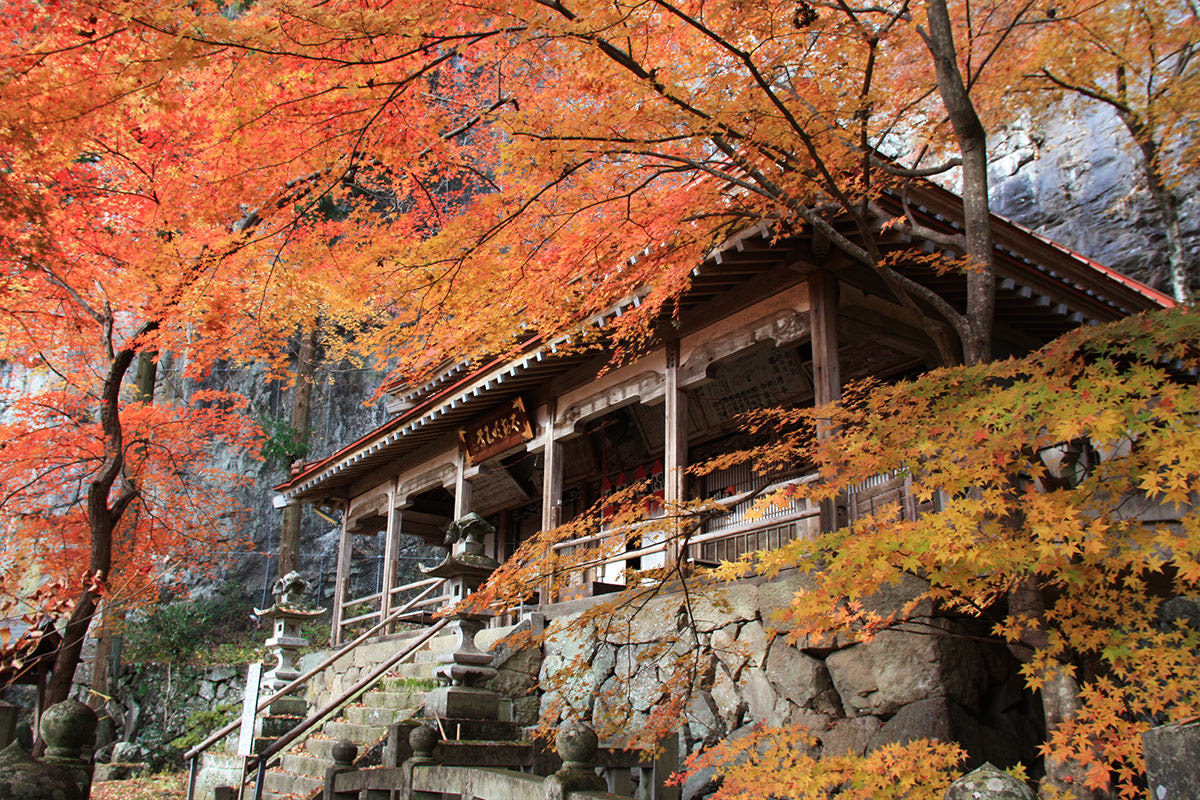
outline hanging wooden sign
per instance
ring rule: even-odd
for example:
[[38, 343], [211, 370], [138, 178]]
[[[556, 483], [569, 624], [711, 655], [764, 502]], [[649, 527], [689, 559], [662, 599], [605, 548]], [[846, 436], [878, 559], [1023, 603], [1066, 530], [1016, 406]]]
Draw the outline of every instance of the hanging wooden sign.
[[474, 465], [510, 448], [533, 439], [533, 431], [522, 400], [518, 397], [495, 412], [460, 429], [459, 436], [469, 463]]

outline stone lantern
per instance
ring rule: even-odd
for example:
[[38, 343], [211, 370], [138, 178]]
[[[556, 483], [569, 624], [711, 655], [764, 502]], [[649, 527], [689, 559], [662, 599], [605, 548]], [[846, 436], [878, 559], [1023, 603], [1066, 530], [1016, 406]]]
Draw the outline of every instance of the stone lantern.
[[293, 571], [275, 581], [272, 589], [275, 601], [268, 609], [255, 609], [255, 614], [272, 623], [272, 636], [265, 642], [276, 662], [262, 677], [262, 687], [269, 691], [277, 691], [301, 675], [297, 662], [300, 649], [309, 643], [301, 634], [301, 627], [304, 622], [322, 616], [324, 609], [305, 607], [309, 585], [298, 572]]
[[[498, 719], [499, 698], [497, 694], [478, 685], [497, 674], [490, 665], [492, 657], [475, 646], [475, 636], [487, 621], [488, 616], [455, 612], [448, 627], [457, 637], [455, 650], [439, 658], [441, 663], [434, 672], [442, 685], [426, 694], [426, 714], [443, 718], [466, 719]], [[422, 571], [431, 576], [446, 578], [448, 585], [450, 602], [457, 603], [481, 585], [499, 565], [496, 560], [484, 555], [484, 538], [495, 531], [493, 527], [475, 513], [470, 513], [450, 524], [445, 541], [451, 549], [441, 564], [431, 568], [421, 567]]]

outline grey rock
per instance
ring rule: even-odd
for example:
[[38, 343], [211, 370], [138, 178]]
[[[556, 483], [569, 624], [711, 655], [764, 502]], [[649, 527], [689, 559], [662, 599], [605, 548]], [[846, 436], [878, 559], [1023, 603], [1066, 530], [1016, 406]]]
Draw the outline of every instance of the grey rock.
[[757, 618], [759, 613], [759, 587], [752, 584], [737, 584], [726, 587], [712, 588], [696, 597], [692, 602], [691, 611], [692, 620], [699, 631], [709, 632], [722, 628], [732, 623], [738, 623]]
[[810, 707], [817, 696], [833, 686], [828, 670], [822, 662], [801, 652], [786, 641], [785, 637], [778, 635], [770, 645], [766, 661], [766, 670], [772, 684], [778, 693], [799, 707]]
[[144, 758], [144, 752], [142, 747], [136, 743], [126, 742], [116, 742], [112, 749], [112, 761], [122, 763], [132, 763], [141, 762]]
[[946, 791], [945, 800], [1035, 800], [1035, 794], [1026, 784], [1001, 771], [989, 763], [985, 763], [975, 770], [954, 781]]
[[987, 672], [976, 647], [963, 641], [935, 633], [938, 628], [948, 632], [950, 624], [944, 620], [932, 619], [917, 632], [904, 630], [884, 630], [872, 640], [839, 651], [830, 655], [825, 662], [846, 713], [853, 716], [867, 714], [886, 716], [894, 713], [906, 704], [938, 695], [945, 695], [971, 707], [976, 707], [987, 684]]
[[738, 645], [749, 655], [747, 665], [751, 667], [757, 667], [763, 664], [767, 648], [767, 635], [763, 625], [756, 620], [749, 620], [740, 627], [737, 640]]
[[872, 737], [881, 727], [880, 719], [872, 716], [864, 716], [839, 720], [828, 730], [819, 735], [823, 754], [828, 756], [845, 755], [862, 755], [866, 752]]
[[772, 724], [780, 721], [775, 715], [778, 697], [770, 681], [761, 670], [754, 670], [749, 672], [744, 682], [743, 695], [749, 706], [750, 719], [766, 724]]
[[720, 788], [721, 782], [712, 766], [690, 774], [681, 786], [680, 800], [699, 800], [715, 793]]
[[1009, 766], [1019, 762], [1022, 754], [1019, 740], [1012, 734], [984, 726], [972, 717], [958, 704], [942, 695], [909, 704], [884, 724], [871, 738], [868, 748], [873, 749], [889, 743], [906, 743], [918, 739], [929, 739], [960, 744], [967, 751], [969, 765], [990, 761]]
[[1194, 721], [1158, 726], [1143, 734], [1143, 746], [1146, 757], [1148, 781], [1152, 800], [1178, 800], [1200, 797], [1200, 722]]

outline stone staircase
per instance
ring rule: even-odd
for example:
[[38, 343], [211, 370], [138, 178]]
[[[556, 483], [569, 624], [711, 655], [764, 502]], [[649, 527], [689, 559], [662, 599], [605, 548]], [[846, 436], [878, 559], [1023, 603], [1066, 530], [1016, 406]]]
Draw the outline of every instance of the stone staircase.
[[[319, 794], [327, 767], [333, 764], [332, 749], [335, 742], [345, 738], [359, 746], [360, 762], [366, 763], [385, 739], [389, 725], [419, 713], [425, 694], [432, 685], [434, 665], [427, 656], [419, 663], [402, 664], [340, 713], [313, 731], [298, 744], [288, 749], [266, 773], [262, 797], [266, 800], [305, 800]], [[242, 760], [231, 752], [213, 749], [203, 754], [195, 796], [196, 800], [211, 800], [215, 785], [235, 786], [241, 772]], [[271, 724], [270, 734], [280, 735], [303, 718], [295, 716], [282, 725]], [[264, 724], [284, 721], [277, 718], [264, 720]], [[252, 797], [252, 782], [245, 796]], [[309, 709], [317, 703], [310, 701]], [[334, 686], [342, 686], [340, 679]]]
[[[444, 632], [425, 643], [410, 660], [397, 666], [351, 705], [284, 752], [265, 777], [263, 796], [266, 800], [306, 800], [318, 796], [323, 785], [326, 768], [333, 763], [332, 749], [337, 740], [346, 739], [358, 745], [358, 766], [370, 766], [377, 758], [389, 725], [419, 714], [427, 690], [434, 685], [433, 672], [441, 657], [453, 650], [457, 640], [452, 634]], [[305, 708], [311, 711], [340, 696], [377, 664], [401, 648], [405, 639], [414, 633], [365, 642], [312, 681], [307, 688]], [[212, 800], [214, 786], [235, 786], [240, 774], [242, 760], [230, 752], [212, 749], [202, 754], [194, 800]], [[510, 631], [510, 627], [487, 629], [477, 637], [477, 643], [486, 649]], [[296, 717], [277, 727], [272, 720], [270, 734], [278, 737], [302, 718]], [[318, 653], [306, 657], [301, 669], [316, 665], [325, 655]], [[225, 742], [231, 749], [236, 742], [234, 734]], [[248, 787], [247, 798], [252, 797], [252, 788]]]
[[404, 664], [396, 670], [396, 674], [382, 678], [376, 687], [366, 692], [357, 703], [345, 708], [340, 715], [325, 723], [305, 739], [302, 745], [283, 754], [277, 766], [269, 769], [265, 777], [263, 796], [264, 800], [305, 800], [319, 794], [323, 786], [326, 769], [334, 763], [332, 749], [337, 741], [344, 739], [356, 744], [364, 760], [369, 760], [372, 752], [377, 752], [386, 738], [389, 725], [407, 719], [419, 713], [426, 692], [431, 686], [433, 664]]

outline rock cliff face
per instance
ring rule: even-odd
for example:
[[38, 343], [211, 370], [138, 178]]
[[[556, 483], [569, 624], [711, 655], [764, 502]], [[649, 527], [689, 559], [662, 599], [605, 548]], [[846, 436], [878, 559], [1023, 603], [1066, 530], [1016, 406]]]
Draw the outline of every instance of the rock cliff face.
[[[212, 455], [215, 467], [251, 478], [252, 483], [238, 491], [246, 515], [234, 523], [253, 545], [249, 551], [232, 553], [228, 578], [242, 583], [250, 596], [267, 603], [266, 591], [275, 578], [274, 559], [278, 552], [282, 512], [272, 506], [273, 487], [287, 478], [283, 465], [271, 464], [245, 454], [219, 450]], [[322, 458], [381, 424], [386, 418], [382, 401], [364, 406], [382, 380], [382, 375], [371, 369], [340, 362], [322, 364], [317, 372], [312, 401], [312, 430], [307, 461]], [[252, 365], [248, 367], [219, 366], [205, 382], [205, 386], [237, 392], [248, 398], [252, 416], [286, 420], [290, 407], [289, 393], [275, 381], [266, 380], [263, 370]], [[307, 579], [330, 594], [336, 565], [338, 527], [306, 507], [301, 523], [300, 570]], [[177, 365], [166, 364], [158, 387], [159, 397], [184, 396], [197, 387], [179, 379]]]
[[[1136, 153], [1131, 149], [1128, 134], [1114, 115], [1098, 107], [1063, 104], [1054, 119], [1036, 126], [1016, 121], [1005, 133], [992, 136], [993, 159], [989, 173], [992, 210], [1096, 261], [1169, 293], [1166, 263], [1166, 246], [1160, 219], [1142, 179]], [[1200, 202], [1197, 198], [1200, 175], [1192, 174], [1175, 190], [1182, 201], [1181, 214], [1193, 269], [1200, 260]]]

